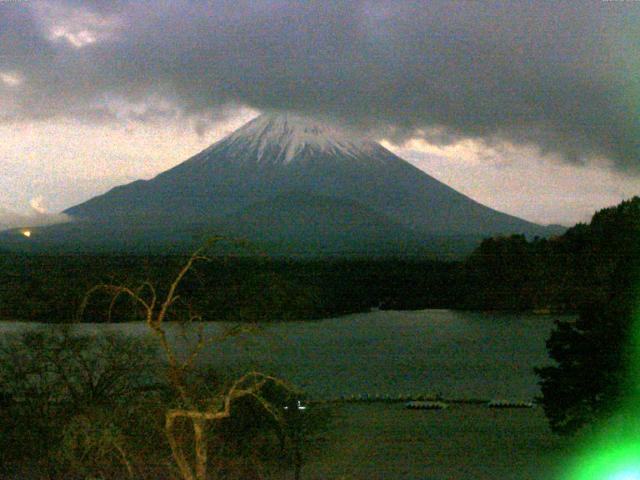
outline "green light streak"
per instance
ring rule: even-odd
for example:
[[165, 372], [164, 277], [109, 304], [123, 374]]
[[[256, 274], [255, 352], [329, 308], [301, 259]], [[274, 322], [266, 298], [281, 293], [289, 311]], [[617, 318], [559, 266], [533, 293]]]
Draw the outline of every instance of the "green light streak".
[[562, 480], [640, 480], [640, 398], [638, 386], [640, 382], [640, 316], [637, 312], [633, 315], [633, 333], [628, 346], [631, 360], [627, 372], [627, 391], [632, 393], [615, 416], [598, 432], [589, 436], [582, 444], [579, 454], [572, 460], [566, 476]]
[[640, 480], [640, 443], [637, 436], [621, 441], [616, 441], [596, 446], [591, 454], [582, 455], [576, 459], [575, 464], [566, 478], [568, 480]]

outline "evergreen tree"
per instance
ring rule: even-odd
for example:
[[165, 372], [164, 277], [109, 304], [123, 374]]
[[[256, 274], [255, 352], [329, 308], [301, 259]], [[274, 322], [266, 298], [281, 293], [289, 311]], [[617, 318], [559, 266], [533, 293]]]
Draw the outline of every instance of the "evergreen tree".
[[585, 425], [595, 423], [607, 418], [626, 402], [639, 397], [638, 344], [640, 324], [636, 322], [640, 289], [638, 282], [640, 242], [640, 201], [637, 197], [616, 207], [598, 212], [592, 221], [590, 238], [591, 252], [598, 255], [581, 258], [583, 262], [593, 262], [590, 270], [594, 272], [601, 266], [600, 273], [611, 269], [613, 264], [613, 273], [606, 277], [606, 289], [608, 293], [605, 299], [593, 301], [594, 295], [582, 306], [578, 319], [574, 321], [559, 321], [547, 342], [548, 352], [557, 365], [535, 369], [541, 378], [542, 404], [553, 431], [562, 434], [574, 433]]

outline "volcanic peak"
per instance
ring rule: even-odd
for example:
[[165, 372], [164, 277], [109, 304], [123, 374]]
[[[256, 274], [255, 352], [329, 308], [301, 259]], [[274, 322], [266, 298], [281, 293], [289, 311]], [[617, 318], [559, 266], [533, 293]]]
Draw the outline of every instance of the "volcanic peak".
[[303, 152], [311, 150], [315, 153], [328, 154], [335, 156], [358, 157], [369, 153], [377, 147], [376, 143], [368, 139], [364, 139], [353, 133], [341, 128], [309, 118], [289, 113], [280, 114], [264, 114], [257, 117], [218, 143], [214, 147], [240, 148], [244, 149], [249, 148], [257, 153], [256, 161], [259, 163], [266, 159], [273, 161], [273, 152], [278, 152], [275, 160], [279, 163], [288, 164]]

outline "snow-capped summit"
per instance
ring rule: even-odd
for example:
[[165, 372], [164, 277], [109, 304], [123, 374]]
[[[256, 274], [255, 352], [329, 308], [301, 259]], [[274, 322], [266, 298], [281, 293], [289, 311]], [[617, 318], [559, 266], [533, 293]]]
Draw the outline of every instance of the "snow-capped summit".
[[480, 239], [489, 235], [518, 233], [541, 235], [553, 233], [545, 228], [486, 207], [442, 183], [398, 157], [377, 143], [330, 124], [292, 114], [260, 115], [225, 138], [171, 169], [148, 181], [137, 181], [114, 189], [66, 211], [76, 221], [66, 234], [84, 238], [91, 229], [94, 238], [113, 239], [116, 235], [110, 230], [127, 231], [127, 242], [138, 232], [138, 238], [178, 242], [178, 234], [188, 235], [194, 229], [253, 240], [278, 251], [316, 253], [392, 251], [399, 252], [417, 245], [429, 247], [431, 239], [448, 237]]
[[[209, 151], [222, 148], [242, 151], [242, 155], [235, 155], [237, 161], [262, 163], [285, 164], [314, 155], [320, 154], [354, 160], [369, 156], [371, 152], [380, 147], [376, 142], [362, 137], [347, 129], [328, 123], [291, 113], [262, 114], [249, 122], [226, 138], [208, 148]], [[246, 155], [249, 151], [254, 155]]]

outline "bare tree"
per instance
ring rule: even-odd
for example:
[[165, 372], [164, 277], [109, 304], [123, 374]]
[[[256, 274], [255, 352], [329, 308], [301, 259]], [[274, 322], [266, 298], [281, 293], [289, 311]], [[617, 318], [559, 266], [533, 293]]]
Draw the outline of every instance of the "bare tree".
[[[166, 322], [169, 311], [179, 298], [177, 291], [184, 278], [196, 262], [209, 260], [203, 253], [210, 244], [222, 239], [215, 238], [191, 255], [171, 283], [166, 294], [161, 299], [155, 286], [148, 280], [136, 288], [119, 285], [101, 284], [95, 286], [87, 292], [80, 308], [78, 320], [80, 319], [92, 295], [100, 291], [109, 293], [112, 297], [109, 309], [109, 316], [119, 296], [127, 296], [142, 309], [145, 323], [158, 341], [167, 361], [167, 375], [169, 383], [176, 391], [180, 400], [180, 407], [166, 410], [164, 428], [174, 460], [183, 480], [203, 480], [207, 479], [208, 459], [208, 441], [206, 433], [208, 424], [230, 417], [233, 403], [242, 398], [252, 397], [279, 423], [282, 419], [281, 413], [275, 408], [261, 394], [261, 390], [269, 383], [274, 383], [290, 391], [293, 389], [280, 379], [255, 371], [248, 372], [233, 382], [230, 388], [203, 400], [192, 393], [189, 387], [188, 372], [192, 370], [199, 354], [207, 347], [246, 330], [241, 325], [227, 330], [218, 335], [205, 335], [201, 316], [189, 308], [184, 321], [191, 325], [197, 324], [197, 341], [184, 356], [179, 355], [169, 339], [166, 329]], [[185, 451], [186, 440], [177, 435], [176, 429], [179, 421], [187, 421], [191, 426], [193, 455], [188, 455]]]
[[[152, 339], [132, 338], [116, 332], [93, 335], [74, 330], [70, 324], [36, 328], [2, 336], [0, 340], [0, 428], [1, 434], [0, 475], [3, 479], [13, 469], [17, 477], [46, 478], [52, 470], [60, 475], [99, 471], [104, 478], [134, 478], [135, 445], [130, 442], [129, 432], [122, 419], [145, 404], [152, 405], [148, 400], [157, 374], [158, 350]], [[45, 477], [38, 477], [36, 471], [47, 473]]]

